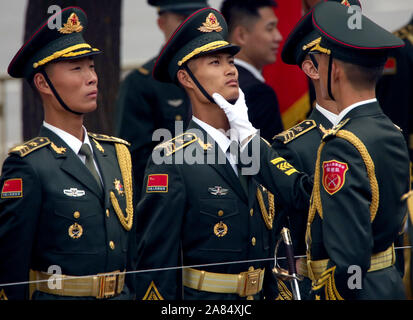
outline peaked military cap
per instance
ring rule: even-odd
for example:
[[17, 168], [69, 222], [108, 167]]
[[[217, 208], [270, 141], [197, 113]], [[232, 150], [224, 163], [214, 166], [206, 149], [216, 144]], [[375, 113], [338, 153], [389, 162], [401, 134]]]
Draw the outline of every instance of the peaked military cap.
[[[353, 19], [355, 12], [351, 12], [345, 7], [336, 2], [327, 1], [316, 6], [312, 14], [313, 25], [315, 29], [321, 37], [320, 42], [312, 50], [327, 54], [345, 62], [365, 66], [377, 66], [384, 65], [390, 50], [404, 46], [404, 42], [399, 38], [381, 27], [362, 14], [359, 15], [359, 25], [357, 25], [357, 14], [354, 21]], [[351, 25], [352, 20], [356, 24]]]
[[186, 19], [177, 29], [163, 48], [155, 64], [153, 71], [153, 75], [155, 79], [163, 82], [175, 82], [178, 70], [186, 64], [190, 59], [215, 52], [222, 51], [226, 51], [234, 55], [239, 52], [240, 48], [238, 46], [230, 44], [227, 40], [228, 32], [226, 21], [220, 12], [212, 8], [205, 8], [195, 12]]
[[207, 0], [148, 0], [148, 4], [154, 6], [158, 7], [158, 14], [168, 11], [173, 12], [187, 16], [196, 11], [203, 8], [208, 7]]
[[[49, 18], [41, 26], [19, 50], [9, 65], [8, 70], [9, 75], [16, 78], [22, 78], [31, 79], [36, 72], [43, 66], [50, 62], [55, 61], [74, 59], [101, 53], [99, 49], [94, 48], [84, 40], [82, 33], [87, 28], [87, 18], [86, 14], [81, 8], [75, 7], [67, 7]], [[61, 21], [63, 25], [54, 27], [58, 21]]]
[[[314, 30], [312, 19], [312, 15], [314, 8], [313, 8], [304, 16], [303, 16], [290, 33], [283, 47], [281, 55], [283, 62], [287, 64], [300, 66], [308, 53], [321, 40], [318, 32]], [[359, 0], [323, 0], [323, 2], [331, 1], [332, 2], [338, 2], [346, 7], [357, 6], [361, 8], [361, 4]]]

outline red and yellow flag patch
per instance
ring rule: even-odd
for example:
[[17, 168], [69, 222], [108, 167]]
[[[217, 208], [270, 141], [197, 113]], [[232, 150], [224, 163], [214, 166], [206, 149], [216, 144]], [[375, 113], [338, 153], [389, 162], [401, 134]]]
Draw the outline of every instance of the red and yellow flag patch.
[[323, 168], [323, 174], [322, 181], [324, 189], [331, 195], [332, 195], [339, 191], [343, 186], [345, 182], [345, 175], [348, 169], [348, 164], [334, 160], [330, 161], [324, 161], [322, 166]]
[[146, 192], [148, 193], [163, 192], [168, 192], [168, 174], [152, 174], [148, 176]]
[[17, 178], [13, 179], [9, 179], [5, 181], [2, 187], [1, 194], [1, 198], [21, 198], [23, 195], [23, 182], [21, 178]]

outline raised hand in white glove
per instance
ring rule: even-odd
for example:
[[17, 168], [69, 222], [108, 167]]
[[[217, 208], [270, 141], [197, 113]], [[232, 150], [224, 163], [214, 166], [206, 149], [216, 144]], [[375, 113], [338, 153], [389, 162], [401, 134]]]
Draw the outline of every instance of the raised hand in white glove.
[[[258, 131], [253, 126], [249, 120], [248, 115], [248, 109], [245, 100], [245, 95], [239, 87], [239, 96], [235, 104], [231, 104], [226, 100], [220, 94], [216, 93], [212, 94], [212, 97], [216, 103], [225, 113], [228, 119], [231, 129], [235, 130], [237, 134], [237, 139], [240, 144], [241, 145], [246, 142], [245, 140], [256, 133]], [[234, 138], [231, 134], [231, 140]]]

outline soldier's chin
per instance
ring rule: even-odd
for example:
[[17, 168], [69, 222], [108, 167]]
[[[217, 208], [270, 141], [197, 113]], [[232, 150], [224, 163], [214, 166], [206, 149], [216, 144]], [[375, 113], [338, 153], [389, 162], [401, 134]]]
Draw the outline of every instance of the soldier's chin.
[[231, 104], [235, 104], [239, 97], [239, 92], [237, 91], [236, 93], [229, 95], [229, 96], [226, 100]]

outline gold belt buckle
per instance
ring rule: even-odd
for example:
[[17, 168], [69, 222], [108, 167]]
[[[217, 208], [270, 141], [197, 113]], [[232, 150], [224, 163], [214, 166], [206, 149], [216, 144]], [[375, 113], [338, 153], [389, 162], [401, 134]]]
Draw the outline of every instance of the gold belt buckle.
[[116, 274], [117, 272], [115, 270], [114, 274], [98, 274], [99, 278], [99, 293], [96, 299], [100, 299], [112, 297], [115, 295], [117, 288], [116, 284], [117, 280], [117, 276]]
[[259, 292], [260, 280], [260, 274], [262, 270], [258, 269], [254, 270], [252, 266], [249, 271], [243, 272], [240, 274], [244, 280], [243, 291], [240, 295], [241, 297], [250, 296], [257, 294]]

